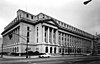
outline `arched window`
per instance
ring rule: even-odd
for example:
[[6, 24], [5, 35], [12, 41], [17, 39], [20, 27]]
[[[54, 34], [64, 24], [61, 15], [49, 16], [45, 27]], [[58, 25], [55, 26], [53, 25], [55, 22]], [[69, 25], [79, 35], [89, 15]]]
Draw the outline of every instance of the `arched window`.
[[45, 50], [46, 53], [48, 53], [48, 47], [46, 47]]

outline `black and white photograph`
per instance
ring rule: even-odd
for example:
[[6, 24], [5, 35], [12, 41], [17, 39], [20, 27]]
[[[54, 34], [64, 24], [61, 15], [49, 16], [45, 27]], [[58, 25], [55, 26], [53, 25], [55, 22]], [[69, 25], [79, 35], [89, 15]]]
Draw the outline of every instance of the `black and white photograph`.
[[100, 0], [0, 0], [0, 64], [100, 64]]

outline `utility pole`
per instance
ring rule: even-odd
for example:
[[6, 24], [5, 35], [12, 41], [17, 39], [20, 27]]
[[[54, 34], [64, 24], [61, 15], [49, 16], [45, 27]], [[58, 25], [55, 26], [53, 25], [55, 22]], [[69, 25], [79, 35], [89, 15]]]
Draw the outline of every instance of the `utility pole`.
[[28, 58], [28, 38], [27, 36], [27, 40], [26, 49], [26, 58]]
[[27, 28], [27, 39], [26, 50], [26, 57], [27, 59], [29, 55], [28, 54], [28, 50], [29, 50], [28, 46], [29, 40], [29, 34], [30, 30], [28, 26]]
[[[9, 35], [9, 38], [12, 38], [12, 34], [14, 34], [20, 37], [26, 41], [26, 50], [25, 48], [26, 52], [26, 58], [28, 58], [28, 47], [29, 37], [27, 35], [27, 41], [25, 38], [18, 34], [14, 33], [13, 33]], [[2, 49], [3, 49], [3, 45], [2, 44]], [[29, 32], [29, 31], [28, 30], [28, 32]], [[2, 50], [2, 51], [3, 51], [3, 50]]]

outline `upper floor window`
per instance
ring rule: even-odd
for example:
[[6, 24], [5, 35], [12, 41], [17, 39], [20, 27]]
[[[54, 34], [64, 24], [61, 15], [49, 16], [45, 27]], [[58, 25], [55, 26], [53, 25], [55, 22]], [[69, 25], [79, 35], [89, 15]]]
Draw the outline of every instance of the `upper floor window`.
[[31, 19], [33, 19], [33, 16], [31, 14]]
[[30, 32], [29, 34], [30, 27], [28, 25], [27, 30], [27, 42], [29, 42], [29, 38], [30, 34], [29, 36]]
[[26, 15], [27, 19], [29, 16], [27, 13]]
[[37, 28], [37, 44], [38, 42], [38, 26]]
[[29, 25], [27, 28], [27, 31], [31, 30], [30, 29]]
[[60, 24], [63, 25], [63, 22]]
[[66, 27], [66, 24], [63, 25]]

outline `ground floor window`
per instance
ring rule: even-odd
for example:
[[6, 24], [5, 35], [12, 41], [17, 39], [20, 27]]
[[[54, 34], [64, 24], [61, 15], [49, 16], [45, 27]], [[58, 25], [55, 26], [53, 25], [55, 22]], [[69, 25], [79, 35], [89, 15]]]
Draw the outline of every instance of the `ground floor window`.
[[62, 53], [64, 53], [64, 48], [62, 48]]
[[61, 48], [59, 48], [59, 53], [61, 53]]
[[45, 50], [46, 53], [48, 53], [48, 47], [46, 47]]
[[54, 49], [54, 53], [56, 53], [56, 46]]
[[50, 53], [52, 53], [52, 47], [50, 47]]
[[67, 47], [65, 50], [65, 53], [67, 53]]
[[72, 48], [68, 47], [68, 53], [72, 53]]

